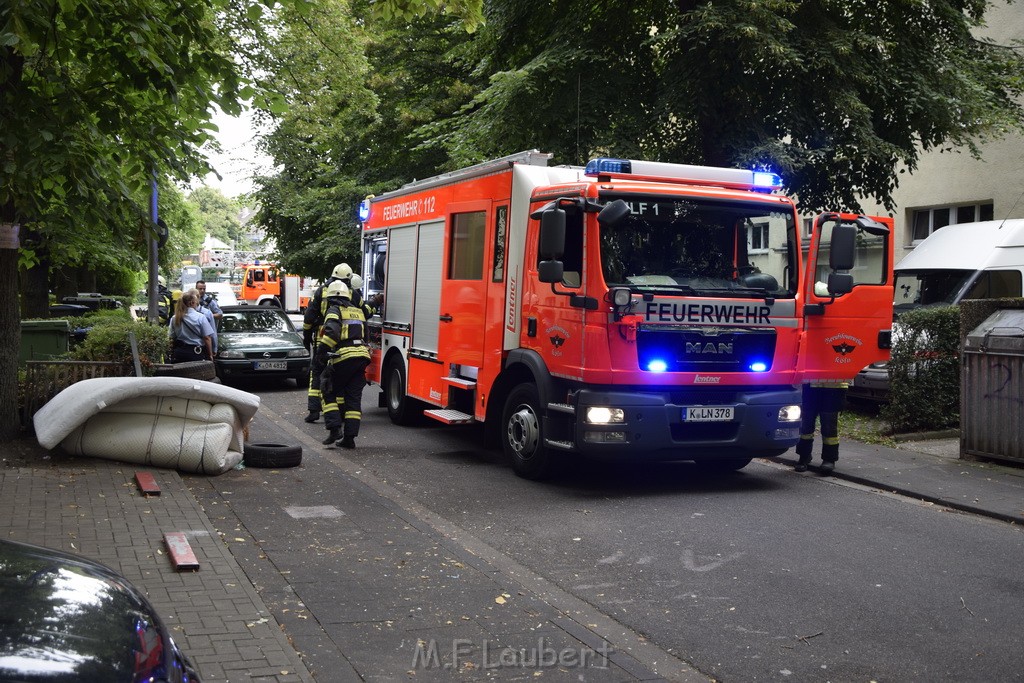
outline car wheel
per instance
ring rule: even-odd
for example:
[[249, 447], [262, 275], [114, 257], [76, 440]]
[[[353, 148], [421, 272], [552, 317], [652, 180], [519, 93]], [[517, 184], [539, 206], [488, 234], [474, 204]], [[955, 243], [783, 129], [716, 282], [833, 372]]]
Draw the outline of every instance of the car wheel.
[[509, 458], [514, 472], [523, 478], [537, 480], [545, 478], [551, 473], [554, 458], [550, 450], [544, 446], [544, 439], [542, 427], [543, 420], [540, 408], [539, 394], [535, 385], [531, 383], [523, 383], [514, 388], [509, 395], [505, 405], [501, 427], [501, 437], [504, 454]]
[[382, 387], [385, 394], [385, 402], [390, 419], [394, 424], [406, 426], [412, 424], [420, 412], [416, 401], [406, 395], [406, 377], [404, 367], [400, 359], [393, 359], [387, 365], [384, 373]]
[[297, 466], [301, 463], [302, 447], [298, 445], [290, 445], [271, 443], [251, 443], [244, 446], [243, 462], [247, 467], [266, 468], [284, 468]]

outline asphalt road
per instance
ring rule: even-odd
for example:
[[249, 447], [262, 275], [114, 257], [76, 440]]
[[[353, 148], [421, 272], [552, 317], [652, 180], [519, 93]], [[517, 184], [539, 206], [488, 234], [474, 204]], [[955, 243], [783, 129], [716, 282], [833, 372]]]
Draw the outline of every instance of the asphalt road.
[[[290, 472], [251, 472], [225, 492], [219, 482], [194, 482], [197, 495], [225, 534], [251, 535], [259, 551], [239, 542], [240, 561], [320, 680], [396, 680], [409, 678], [408, 650], [389, 645], [386, 635], [396, 607], [458, 600], [467, 591], [491, 589], [451, 580], [453, 570], [472, 555], [521, 582], [532, 595], [558, 612], [581, 611], [601, 630], [622, 626], [616, 647], [636, 650], [640, 662], [652, 662], [663, 652], [709, 679], [726, 681], [1006, 681], [1024, 678], [1024, 652], [1019, 644], [1024, 618], [1024, 548], [1020, 528], [830, 479], [799, 476], [777, 463], [758, 460], [735, 475], [703, 475], [690, 464], [620, 465], [575, 461], [552, 481], [537, 484], [517, 478], [476, 427], [448, 427], [427, 422], [412, 428], [393, 427], [376, 403], [376, 387], [365, 392], [363, 433], [355, 452], [322, 447], [323, 424], [303, 424], [304, 396], [298, 389], [243, 387], [264, 397], [254, 431], [305, 446], [303, 466]], [[383, 593], [365, 566], [385, 552], [388, 537], [399, 539], [411, 564], [398, 595]], [[307, 509], [338, 504], [345, 512], [303, 526], [281, 511], [299, 502]], [[333, 618], [340, 602], [359, 594], [365, 619]], [[602, 672], [588, 671], [585, 680], [635, 680], [615, 668]], [[481, 673], [480, 678], [517, 678], [521, 671]], [[433, 636], [439, 623], [420, 613], [426, 634]], [[681, 679], [694, 673], [670, 667], [666, 678]], [[411, 537], [410, 526], [425, 532]]]

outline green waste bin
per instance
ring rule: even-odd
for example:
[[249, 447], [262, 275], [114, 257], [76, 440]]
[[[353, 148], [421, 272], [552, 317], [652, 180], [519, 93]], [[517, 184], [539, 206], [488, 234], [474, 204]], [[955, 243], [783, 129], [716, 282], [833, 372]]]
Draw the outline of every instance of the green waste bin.
[[67, 353], [69, 348], [70, 326], [68, 320], [30, 320], [21, 322], [21, 338], [19, 360], [20, 365], [30, 360], [48, 360]]

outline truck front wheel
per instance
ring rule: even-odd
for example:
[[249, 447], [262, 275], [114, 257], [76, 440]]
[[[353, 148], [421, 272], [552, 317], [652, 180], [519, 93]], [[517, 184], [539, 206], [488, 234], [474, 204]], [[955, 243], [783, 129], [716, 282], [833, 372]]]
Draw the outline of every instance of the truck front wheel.
[[417, 401], [409, 397], [406, 392], [406, 377], [404, 368], [400, 359], [393, 359], [386, 364], [382, 379], [382, 386], [385, 396], [385, 402], [391, 422], [398, 425], [410, 425], [416, 417], [417, 411]]
[[544, 444], [539, 394], [535, 385], [531, 383], [524, 383], [515, 387], [509, 395], [503, 413], [501, 436], [504, 453], [509, 459], [516, 474], [527, 479], [539, 480], [549, 475], [552, 468], [552, 453]]

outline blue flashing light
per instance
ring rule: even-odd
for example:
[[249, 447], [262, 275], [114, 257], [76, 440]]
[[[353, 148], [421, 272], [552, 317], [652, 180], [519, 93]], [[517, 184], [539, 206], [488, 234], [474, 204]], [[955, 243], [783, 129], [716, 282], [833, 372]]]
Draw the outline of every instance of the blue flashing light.
[[584, 173], [588, 176], [597, 176], [603, 173], [628, 174], [632, 174], [632, 165], [630, 160], [610, 158], [595, 158], [588, 162]]
[[365, 222], [369, 218], [370, 212], [370, 204], [369, 200], [365, 199], [359, 204], [358, 215], [360, 222]]
[[648, 371], [656, 373], [661, 373], [667, 371], [667, 363], [663, 360], [658, 359], [654, 359], [648, 363], [647, 367]]
[[753, 171], [753, 186], [758, 189], [774, 190], [781, 189], [783, 185], [781, 177], [777, 174], [769, 172], [757, 171]]
[[749, 369], [753, 372], [764, 372], [768, 370], [768, 366], [765, 362], [761, 361], [756, 361], [749, 364]]

